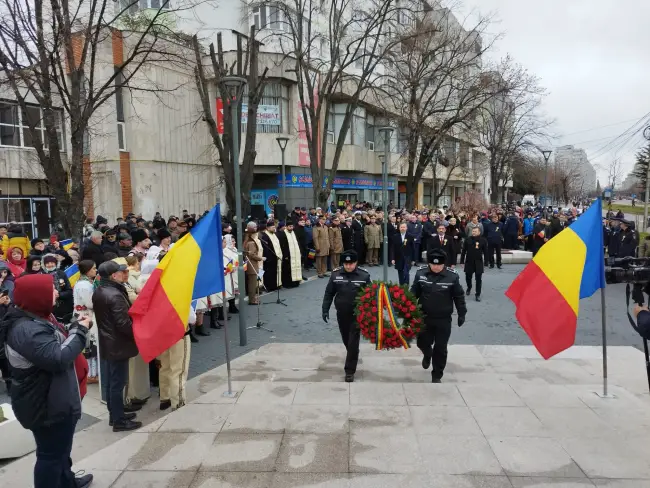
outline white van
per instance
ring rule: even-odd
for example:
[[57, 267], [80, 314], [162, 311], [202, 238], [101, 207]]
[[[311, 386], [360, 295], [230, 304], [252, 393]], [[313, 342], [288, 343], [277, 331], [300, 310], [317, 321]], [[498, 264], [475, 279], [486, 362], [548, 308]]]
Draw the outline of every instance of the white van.
[[536, 203], [535, 196], [531, 194], [527, 195], [523, 195], [525, 196], [522, 198], [522, 206], [535, 206]]

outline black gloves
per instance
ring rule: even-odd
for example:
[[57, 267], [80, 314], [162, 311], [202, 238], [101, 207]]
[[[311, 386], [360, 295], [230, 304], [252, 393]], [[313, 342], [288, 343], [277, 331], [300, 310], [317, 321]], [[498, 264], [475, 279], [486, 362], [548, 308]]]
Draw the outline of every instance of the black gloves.
[[458, 319], [458, 326], [461, 327], [465, 322], [465, 316], [459, 316]]
[[328, 323], [329, 316], [329, 312], [325, 311], [323, 312], [322, 313], [323, 322]]

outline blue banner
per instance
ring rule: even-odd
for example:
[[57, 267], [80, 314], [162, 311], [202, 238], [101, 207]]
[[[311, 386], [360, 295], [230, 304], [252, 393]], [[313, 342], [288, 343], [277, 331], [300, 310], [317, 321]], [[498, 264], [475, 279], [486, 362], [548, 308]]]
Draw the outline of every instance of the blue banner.
[[[381, 178], [363, 177], [359, 178], [355, 177], [335, 177], [332, 187], [335, 189], [357, 189], [382, 190], [382, 182]], [[286, 174], [286, 188], [312, 188], [312, 176], [309, 174]], [[387, 188], [389, 190], [394, 190], [395, 186], [395, 181], [389, 178]], [[282, 187], [282, 180], [281, 175], [278, 175], [278, 185]], [[327, 184], [329, 177], [325, 176], [325, 184]]]

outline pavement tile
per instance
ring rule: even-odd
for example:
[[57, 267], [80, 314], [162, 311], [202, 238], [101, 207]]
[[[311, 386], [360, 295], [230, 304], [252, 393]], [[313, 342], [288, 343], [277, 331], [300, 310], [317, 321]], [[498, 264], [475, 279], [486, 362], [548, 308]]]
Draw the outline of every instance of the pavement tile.
[[[119, 471], [95, 470], [92, 473], [94, 477], [92, 484], [92, 488], [111, 488], [118, 485], [112, 485], [115, 481], [120, 475], [123, 472]], [[4, 485], [1, 486], [12, 486], [8, 484]]]
[[412, 406], [409, 407], [413, 421], [413, 425], [416, 432], [420, 435], [435, 434], [445, 436], [452, 436], [456, 435], [465, 436], [481, 436], [482, 432], [472, 414], [468, 408], [463, 406]]
[[222, 428], [222, 432], [251, 434], [258, 433], [283, 433], [287, 425], [290, 407], [286, 405], [268, 405], [261, 403], [257, 405], [245, 404], [237, 404], [226, 420]]
[[389, 473], [425, 473], [425, 466], [417, 448], [417, 439], [413, 430], [409, 429], [401, 433], [381, 433], [367, 432], [351, 433], [350, 438], [350, 472]]
[[220, 433], [211, 447], [206, 450], [194, 452], [194, 456], [200, 457], [203, 452], [202, 464], [199, 471], [214, 471], [269, 472], [274, 470], [283, 435], [279, 434], [242, 434]]
[[579, 396], [575, 392], [563, 385], [534, 385], [517, 383], [510, 385], [520, 398], [531, 408], [544, 407], [561, 408], [563, 407], [584, 408], [588, 406], [580, 400]]
[[436, 406], [466, 406], [465, 402], [462, 397], [456, 385], [452, 384], [439, 384], [425, 383], [421, 384], [415, 383], [404, 383], [403, 387], [408, 405], [415, 406], [423, 406], [427, 405]]
[[511, 476], [510, 481], [514, 488], [595, 488], [593, 483], [590, 479], [552, 478], [524, 477], [515, 477]]
[[147, 441], [136, 454], [131, 457], [127, 466], [126, 470], [159, 471], [197, 471], [202, 458], [196, 453], [204, 453], [213, 443], [216, 435], [212, 433], [158, 433], [149, 433]]
[[479, 475], [503, 475], [501, 467], [484, 436], [455, 436], [423, 435], [418, 437], [421, 455], [425, 467], [431, 476], [442, 474]]
[[188, 404], [172, 413], [167, 416], [165, 421], [156, 432], [193, 432], [216, 433], [220, 431], [227, 418], [233, 410], [236, 405], [222, 404]]
[[283, 438], [275, 469], [279, 472], [340, 473], [347, 473], [349, 469], [349, 435], [292, 434], [286, 434]]
[[594, 408], [591, 410], [610, 427], [625, 435], [638, 436], [645, 436], [650, 439], [650, 404], [645, 411], [635, 410], [630, 410], [623, 408]]
[[148, 442], [150, 436], [155, 435], [152, 433], [133, 433], [81, 460], [74, 463], [73, 467], [74, 471], [84, 470], [87, 472], [93, 472], [97, 470], [117, 470], [121, 471], [125, 469], [132, 459]]
[[199, 472], [195, 477], [190, 488], [270, 488], [273, 474], [266, 472]]
[[194, 400], [190, 403], [213, 404], [233, 404], [237, 402], [239, 396], [243, 390], [247, 383], [237, 382], [232, 382], [232, 390], [235, 397], [224, 396], [228, 391], [227, 383], [220, 380], [214, 384], [206, 380], [202, 387], [207, 392]]
[[636, 479], [593, 479], [592, 481], [596, 487], [617, 488], [647, 488], [649, 485], [648, 480]]
[[547, 438], [521, 437], [489, 437], [488, 440], [491, 447], [508, 476], [559, 478], [585, 478], [584, 473], [555, 440]]
[[[189, 488], [192, 481], [196, 473], [193, 471], [125, 471], [110, 488], [131, 488], [135, 487], [148, 488]], [[95, 481], [91, 486], [95, 488]]]
[[297, 384], [286, 382], [253, 382], [247, 384], [244, 390], [239, 397], [237, 403], [241, 405], [249, 404], [256, 405], [268, 405], [273, 404], [284, 405], [288, 405], [292, 404], [296, 392]]
[[591, 408], [610, 408], [628, 411], [633, 410], [647, 411], [647, 404], [639, 398], [622, 387], [612, 386], [608, 389], [608, 393], [614, 398], [602, 398], [596, 393], [602, 393], [602, 385], [596, 387], [590, 386], [577, 386], [575, 390], [580, 399]]
[[533, 408], [535, 414], [541, 421], [552, 437], [558, 438], [567, 437], [581, 437], [585, 438], [596, 437], [608, 437], [616, 434], [615, 429], [604, 420], [597, 415], [593, 410], [586, 408]]
[[350, 399], [349, 384], [345, 383], [300, 383], [297, 388], [293, 403], [294, 404], [323, 405], [349, 405]]
[[648, 439], [625, 436], [618, 437], [596, 438], [566, 438], [559, 441], [564, 448], [586, 474], [591, 478], [627, 478], [648, 480], [648, 486], [650, 486], [650, 463], [648, 459]]
[[350, 405], [367, 405], [402, 406], [407, 404], [405, 395], [401, 384], [369, 383], [352, 383], [350, 386]]
[[510, 406], [516, 406], [521, 407], [526, 406], [515, 392], [508, 384], [500, 383], [492, 384], [457, 384], [458, 388], [468, 407], [494, 407], [499, 406], [503, 407]]
[[548, 430], [528, 407], [474, 407], [470, 409], [480, 428], [485, 436], [524, 437], [550, 437]]
[[359, 433], [361, 432], [390, 435], [403, 432], [405, 429], [412, 428], [413, 424], [409, 408], [405, 406], [387, 406], [383, 407], [363, 406], [353, 406], [350, 407], [349, 416], [349, 427], [351, 433]]
[[350, 407], [347, 405], [327, 405], [323, 406], [309, 405], [293, 405], [290, 409], [288, 416], [288, 421], [286, 427], [286, 433], [296, 434], [347, 434], [349, 431], [349, 413]]
[[272, 478], [271, 488], [349, 488], [350, 482], [348, 473], [276, 473]]
[[352, 474], [350, 480], [350, 488], [425, 488], [513, 488], [507, 477], [503, 476], [489, 476], [443, 475], [437, 474], [433, 476], [422, 474], [383, 474], [379, 475], [371, 474], [366, 475], [358, 474]]

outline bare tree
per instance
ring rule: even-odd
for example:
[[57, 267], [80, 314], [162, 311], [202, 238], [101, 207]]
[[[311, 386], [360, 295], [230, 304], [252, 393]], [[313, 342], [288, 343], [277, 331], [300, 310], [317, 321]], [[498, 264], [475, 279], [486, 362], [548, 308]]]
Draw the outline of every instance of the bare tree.
[[[259, 42], [255, 40], [255, 26], [252, 26], [248, 37], [241, 34], [237, 35], [237, 49], [233, 60], [228, 62], [223, 50], [221, 32], [217, 36], [217, 50], [212, 43], [209, 47], [209, 60], [211, 71], [208, 78], [203, 62], [204, 52], [196, 35], [192, 38], [196, 63], [195, 74], [196, 85], [202, 102], [202, 117], [206, 124], [219, 158], [223, 171], [229, 215], [235, 215], [236, 195], [234, 183], [234, 170], [239, 161], [234, 161], [231, 105], [236, 104], [238, 140], [241, 145], [241, 120], [243, 92], [231, 95], [223, 77], [234, 75], [246, 78], [247, 108], [247, 119], [243, 161], [241, 167], [241, 190], [242, 212], [244, 216], [249, 214], [250, 204], [250, 193], [252, 186], [255, 160], [257, 155], [255, 148], [257, 131], [257, 115], [259, 104], [263, 94], [267, 71], [266, 67], [259, 76]], [[213, 91], [223, 100], [223, 127], [221, 132], [212, 113]], [[237, 224], [241, 233], [243, 220]]]
[[388, 112], [396, 114], [401, 128], [401, 137], [406, 144], [405, 156], [408, 162], [406, 179], [407, 207], [413, 207], [417, 185], [428, 169], [434, 173], [434, 206], [444, 192], [449, 180], [468, 165], [469, 158], [456, 151], [456, 143], [463, 138], [463, 131], [471, 126], [479, 110], [504, 88], [485, 82], [482, 57], [495, 41], [485, 41], [482, 36], [490, 26], [490, 18], [480, 18], [470, 25], [468, 18], [459, 20], [451, 9], [437, 6], [417, 13], [411, 36], [401, 41], [385, 59], [386, 75], [382, 77], [385, 107]]
[[622, 163], [620, 158], [615, 158], [607, 165], [608, 179], [608, 187], [613, 191], [616, 189], [618, 184], [620, 184], [623, 179], [624, 171]]
[[541, 141], [548, 139], [548, 132], [551, 122], [543, 118], [540, 113], [541, 104], [546, 92], [539, 85], [538, 79], [519, 66], [513, 63], [511, 59], [506, 58], [495, 71], [483, 75], [486, 85], [492, 86], [491, 92], [496, 95], [477, 112], [476, 121], [474, 126], [477, 143], [487, 152], [490, 181], [490, 198], [492, 203], [498, 203], [499, 194], [512, 178], [514, 161], [520, 154], [536, 150], [536, 146]]
[[[319, 0], [287, 0], [285, 4], [272, 2], [271, 21], [283, 26], [280, 31], [274, 31], [272, 38], [276, 38], [282, 53], [294, 64], [293, 68], [299, 85], [299, 136], [304, 142], [309, 159], [315, 203], [324, 206], [329, 198], [344, 146], [349, 137], [354, 115], [368, 91], [377, 78], [377, 69], [385, 55], [397, 42], [387, 34], [389, 20], [399, 12], [394, 0], [333, 0], [326, 2]], [[337, 115], [337, 126], [333, 127], [333, 105], [338, 102], [345, 104], [345, 112]], [[330, 156], [327, 151], [329, 143], [334, 143], [334, 153]]]
[[[86, 187], [88, 176], [83, 169], [83, 159], [89, 155], [84, 140], [89, 136], [92, 116], [121, 89], [154, 91], [158, 88], [149, 80], [138, 86], [136, 75], [148, 63], [171, 63], [182, 60], [178, 44], [186, 43], [186, 39], [170, 30], [168, 16], [171, 12], [170, 0], [161, 0], [159, 8], [139, 13], [139, 0], [27, 0], [0, 0], [0, 67], [21, 111], [50, 192], [55, 199], [57, 218], [67, 235], [77, 235], [81, 230], [84, 219], [84, 198], [91, 189]], [[120, 60], [107, 59], [108, 46], [117, 39], [124, 42], [123, 56]], [[70, 134], [66, 152], [62, 154], [63, 140], [58, 137], [63, 131], [62, 113], [69, 124]], [[202, 0], [173, 0], [174, 12], [189, 9]], [[30, 101], [40, 105], [40, 111], [30, 110]]]

